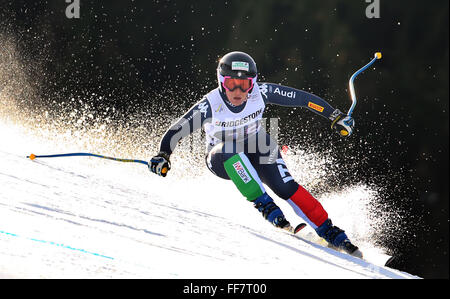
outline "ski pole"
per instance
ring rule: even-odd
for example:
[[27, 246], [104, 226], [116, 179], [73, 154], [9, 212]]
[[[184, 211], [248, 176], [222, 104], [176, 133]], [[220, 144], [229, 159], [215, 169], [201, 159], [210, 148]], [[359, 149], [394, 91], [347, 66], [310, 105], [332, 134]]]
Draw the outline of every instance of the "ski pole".
[[354, 73], [351, 77], [349, 81], [350, 97], [351, 95], [352, 104], [347, 114], [349, 117], [352, 114], [357, 102], [354, 86], [354, 81], [357, 76], [362, 72], [372, 65], [377, 59], [381, 59], [382, 55], [381, 52], [377, 52], [376, 54], [375, 52], [374, 58], [367, 64]]
[[111, 160], [122, 162], [130, 162], [139, 163], [143, 164], [148, 165], [147, 161], [132, 159], [126, 159], [111, 157], [96, 154], [88, 153], [67, 153], [65, 154], [45, 155], [40, 155], [30, 154], [30, 155], [26, 157], [32, 160], [33, 160], [37, 158], [47, 158], [60, 157], [81, 156], [88, 156], [101, 158]]

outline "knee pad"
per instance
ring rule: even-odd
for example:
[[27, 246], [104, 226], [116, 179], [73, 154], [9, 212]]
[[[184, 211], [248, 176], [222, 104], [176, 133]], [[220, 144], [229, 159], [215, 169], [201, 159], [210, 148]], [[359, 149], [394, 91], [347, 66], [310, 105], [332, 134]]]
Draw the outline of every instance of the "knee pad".
[[224, 162], [224, 167], [229, 177], [233, 182], [244, 197], [249, 201], [253, 201], [265, 193], [265, 190], [259, 177], [256, 171], [251, 163], [247, 157], [244, 153], [240, 153], [234, 155], [230, 158]]

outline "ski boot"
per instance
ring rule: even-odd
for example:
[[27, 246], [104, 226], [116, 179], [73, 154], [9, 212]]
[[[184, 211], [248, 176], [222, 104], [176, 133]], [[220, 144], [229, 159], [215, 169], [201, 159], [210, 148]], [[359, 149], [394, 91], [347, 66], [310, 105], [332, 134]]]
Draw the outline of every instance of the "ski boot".
[[331, 246], [344, 251], [347, 253], [356, 257], [362, 258], [362, 252], [358, 248], [358, 247], [352, 244], [343, 230], [338, 227], [333, 225], [330, 219], [327, 219], [323, 224], [316, 229], [317, 234], [328, 242]]
[[271, 197], [266, 193], [265, 193], [253, 201], [254, 206], [258, 211], [262, 213], [263, 217], [273, 224], [275, 226], [282, 229], [286, 230], [291, 233], [295, 234], [307, 225], [303, 223], [295, 227], [292, 227], [288, 220], [287, 221], [283, 213], [279, 207], [275, 203]]

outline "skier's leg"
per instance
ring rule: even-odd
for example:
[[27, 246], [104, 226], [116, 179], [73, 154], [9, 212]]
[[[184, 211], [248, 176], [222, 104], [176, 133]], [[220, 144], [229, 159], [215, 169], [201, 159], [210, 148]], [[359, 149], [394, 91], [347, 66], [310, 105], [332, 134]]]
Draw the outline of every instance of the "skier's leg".
[[288, 202], [298, 216], [302, 218], [312, 227], [316, 229], [328, 219], [328, 214], [320, 203], [306, 190], [295, 181], [289, 172], [284, 161], [279, 153], [275, 163], [269, 164], [257, 164], [256, 168], [263, 183], [267, 185], [276, 195]]
[[[264, 154], [250, 156], [253, 163], [260, 176], [262, 182], [268, 186], [278, 196], [286, 200], [293, 209], [296, 214], [302, 218], [316, 231], [318, 235], [337, 247], [348, 246], [346, 242], [350, 243], [344, 231], [333, 225], [331, 221], [328, 217], [328, 214], [318, 200], [313, 197], [309, 192], [295, 181], [291, 175], [279, 151], [278, 145], [269, 151], [274, 158], [261, 160], [261, 158]], [[273, 163], [261, 163], [261, 161], [268, 161]], [[272, 138], [267, 134], [267, 139]], [[273, 141], [268, 144], [274, 144]]]
[[344, 231], [338, 227], [334, 226], [328, 216], [328, 214], [318, 200], [313, 197], [308, 191], [292, 179], [281, 156], [277, 159], [277, 163], [257, 166], [262, 182], [264, 183], [281, 198], [286, 199], [296, 214], [302, 218], [315, 230], [318, 235], [336, 247], [343, 247], [350, 252], [354, 252], [357, 248], [350, 248], [352, 245]]
[[223, 179], [229, 180], [228, 174], [227, 174], [223, 165], [225, 161], [229, 158], [235, 154], [228, 154], [223, 152], [223, 143], [219, 143], [211, 149], [206, 157], [206, 164], [209, 170], [215, 175]]
[[222, 143], [215, 146], [209, 153], [206, 159], [208, 168], [216, 175], [224, 179], [231, 179], [241, 193], [248, 201], [253, 202], [254, 206], [258, 209], [267, 220], [276, 226], [283, 227], [290, 226], [288, 221], [285, 218], [280, 208], [274, 203], [272, 198], [267, 194], [257, 172], [244, 153], [227, 153], [223, 150], [225, 145]]
[[239, 153], [234, 155], [225, 161], [224, 167], [229, 177], [234, 183], [243, 196], [249, 201], [253, 202], [254, 206], [261, 212], [264, 218], [276, 226], [284, 228], [290, 225], [280, 208], [275, 203], [271, 197], [266, 192], [258, 174], [246, 155], [243, 153]]

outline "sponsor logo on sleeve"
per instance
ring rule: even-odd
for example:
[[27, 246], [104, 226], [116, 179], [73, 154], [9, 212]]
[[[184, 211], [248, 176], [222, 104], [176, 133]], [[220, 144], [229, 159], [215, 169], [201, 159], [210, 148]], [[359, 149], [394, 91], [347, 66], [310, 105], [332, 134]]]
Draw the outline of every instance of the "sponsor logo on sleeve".
[[285, 90], [283, 90], [277, 87], [276, 89], [272, 92], [278, 94], [284, 97], [293, 98], [297, 97], [296, 96], [296, 92], [294, 91], [289, 91], [289, 92]]
[[308, 107], [319, 112], [323, 112], [324, 108], [324, 107], [321, 106], [311, 102], [308, 102]]

